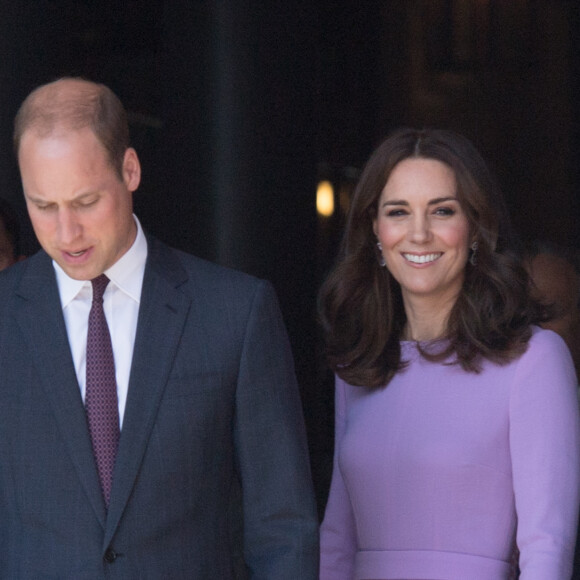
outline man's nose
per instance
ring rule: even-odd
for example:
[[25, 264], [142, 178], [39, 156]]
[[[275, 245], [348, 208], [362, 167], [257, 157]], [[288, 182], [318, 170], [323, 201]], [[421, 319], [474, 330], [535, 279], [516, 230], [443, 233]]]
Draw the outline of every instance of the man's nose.
[[58, 225], [59, 239], [62, 244], [66, 245], [75, 241], [80, 235], [82, 228], [78, 220], [73, 211], [66, 209], [59, 210]]

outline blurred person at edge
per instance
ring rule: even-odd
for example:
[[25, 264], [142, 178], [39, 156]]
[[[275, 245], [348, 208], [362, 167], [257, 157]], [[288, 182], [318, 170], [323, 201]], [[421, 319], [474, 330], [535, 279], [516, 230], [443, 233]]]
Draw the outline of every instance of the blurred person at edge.
[[541, 323], [542, 327], [558, 333], [565, 341], [572, 355], [577, 375], [580, 376], [580, 266], [577, 252], [570, 248], [563, 247], [551, 242], [537, 240], [527, 247], [524, 263], [532, 281], [532, 295], [547, 307], [547, 319]]
[[3, 270], [26, 257], [21, 254], [20, 245], [20, 225], [15, 211], [7, 200], [0, 198], [0, 270]]
[[335, 458], [331, 487], [321, 532], [321, 580], [385, 580], [389, 579], [502, 580], [514, 577], [519, 564], [522, 580], [565, 580], [571, 577], [580, 488], [579, 422], [574, 365], [565, 343], [557, 334], [538, 328], [543, 309], [529, 296], [527, 275], [518, 253], [503, 199], [479, 153], [467, 139], [450, 131], [401, 129], [390, 135], [371, 156], [356, 188], [338, 262], [320, 292], [320, 311], [329, 363], [336, 374]]

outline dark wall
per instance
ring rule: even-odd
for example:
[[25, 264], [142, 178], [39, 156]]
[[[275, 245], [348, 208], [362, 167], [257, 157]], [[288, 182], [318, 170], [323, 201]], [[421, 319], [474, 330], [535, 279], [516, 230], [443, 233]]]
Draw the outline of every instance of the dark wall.
[[[504, 2], [500, 0], [400, 0], [357, 2], [342, 0], [244, 1], [138, 0], [92, 3], [75, 0], [27, 0], [3, 4], [0, 39], [2, 103], [0, 110], [0, 195], [12, 201], [27, 224], [16, 167], [10, 145], [13, 117], [20, 102], [33, 87], [63, 75], [81, 75], [111, 85], [129, 109], [133, 140], [143, 163], [143, 183], [135, 198], [136, 211], [146, 229], [174, 246], [272, 280], [278, 292], [294, 350], [309, 432], [314, 474], [322, 507], [328, 483], [332, 448], [332, 378], [324, 366], [315, 318], [315, 296], [319, 285], [336, 254], [349, 197], [359, 171], [378, 141], [397, 125], [437, 125], [459, 130], [476, 143], [498, 176], [507, 195], [514, 220], [524, 237], [543, 237], [571, 246], [580, 244], [579, 213], [579, 79], [578, 17], [576, 3], [564, 0]], [[330, 220], [318, 219], [314, 210], [316, 179], [324, 177], [334, 181], [341, 208]], [[31, 230], [26, 226], [26, 248], [31, 252], [36, 246]]]

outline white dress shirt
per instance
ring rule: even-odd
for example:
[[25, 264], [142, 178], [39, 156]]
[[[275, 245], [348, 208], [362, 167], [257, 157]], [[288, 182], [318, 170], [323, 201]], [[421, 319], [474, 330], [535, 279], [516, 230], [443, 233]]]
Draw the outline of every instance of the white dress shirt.
[[[120, 424], [122, 426], [128, 391], [129, 378], [134, 346], [147, 251], [147, 242], [138, 219], [134, 216], [137, 227], [137, 236], [131, 248], [112, 266], [104, 272], [110, 280], [104, 295], [104, 309], [111, 336], [115, 364]], [[90, 281], [81, 281], [70, 278], [57, 263], [53, 261], [71, 351], [83, 402], [85, 398], [86, 376], [86, 353], [88, 320], [92, 299], [92, 286]]]

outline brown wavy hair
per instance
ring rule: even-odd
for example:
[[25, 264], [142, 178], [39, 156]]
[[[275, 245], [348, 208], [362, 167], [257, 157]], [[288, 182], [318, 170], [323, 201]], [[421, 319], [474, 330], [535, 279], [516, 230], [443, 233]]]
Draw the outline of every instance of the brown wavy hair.
[[332, 369], [348, 384], [371, 387], [384, 386], [406, 363], [401, 358], [400, 340], [406, 319], [400, 287], [386, 267], [381, 267], [372, 224], [377, 215], [378, 200], [395, 166], [406, 158], [422, 158], [438, 160], [453, 170], [457, 185], [457, 197], [468, 220], [471, 236], [478, 244], [476, 265], [467, 264], [463, 286], [448, 318], [445, 340], [433, 342], [430, 346], [420, 345], [422, 356], [436, 362], [451, 361], [469, 372], [480, 372], [482, 358], [503, 364], [524, 353], [531, 334], [530, 325], [541, 320], [540, 307], [529, 297], [527, 273], [522, 265], [518, 244], [511, 228], [507, 209], [500, 191], [481, 156], [469, 140], [451, 131], [431, 129], [419, 130], [404, 128], [393, 132], [374, 152], [363, 170], [355, 191], [337, 263], [323, 285], [319, 297], [319, 315], [325, 337], [327, 359]]

